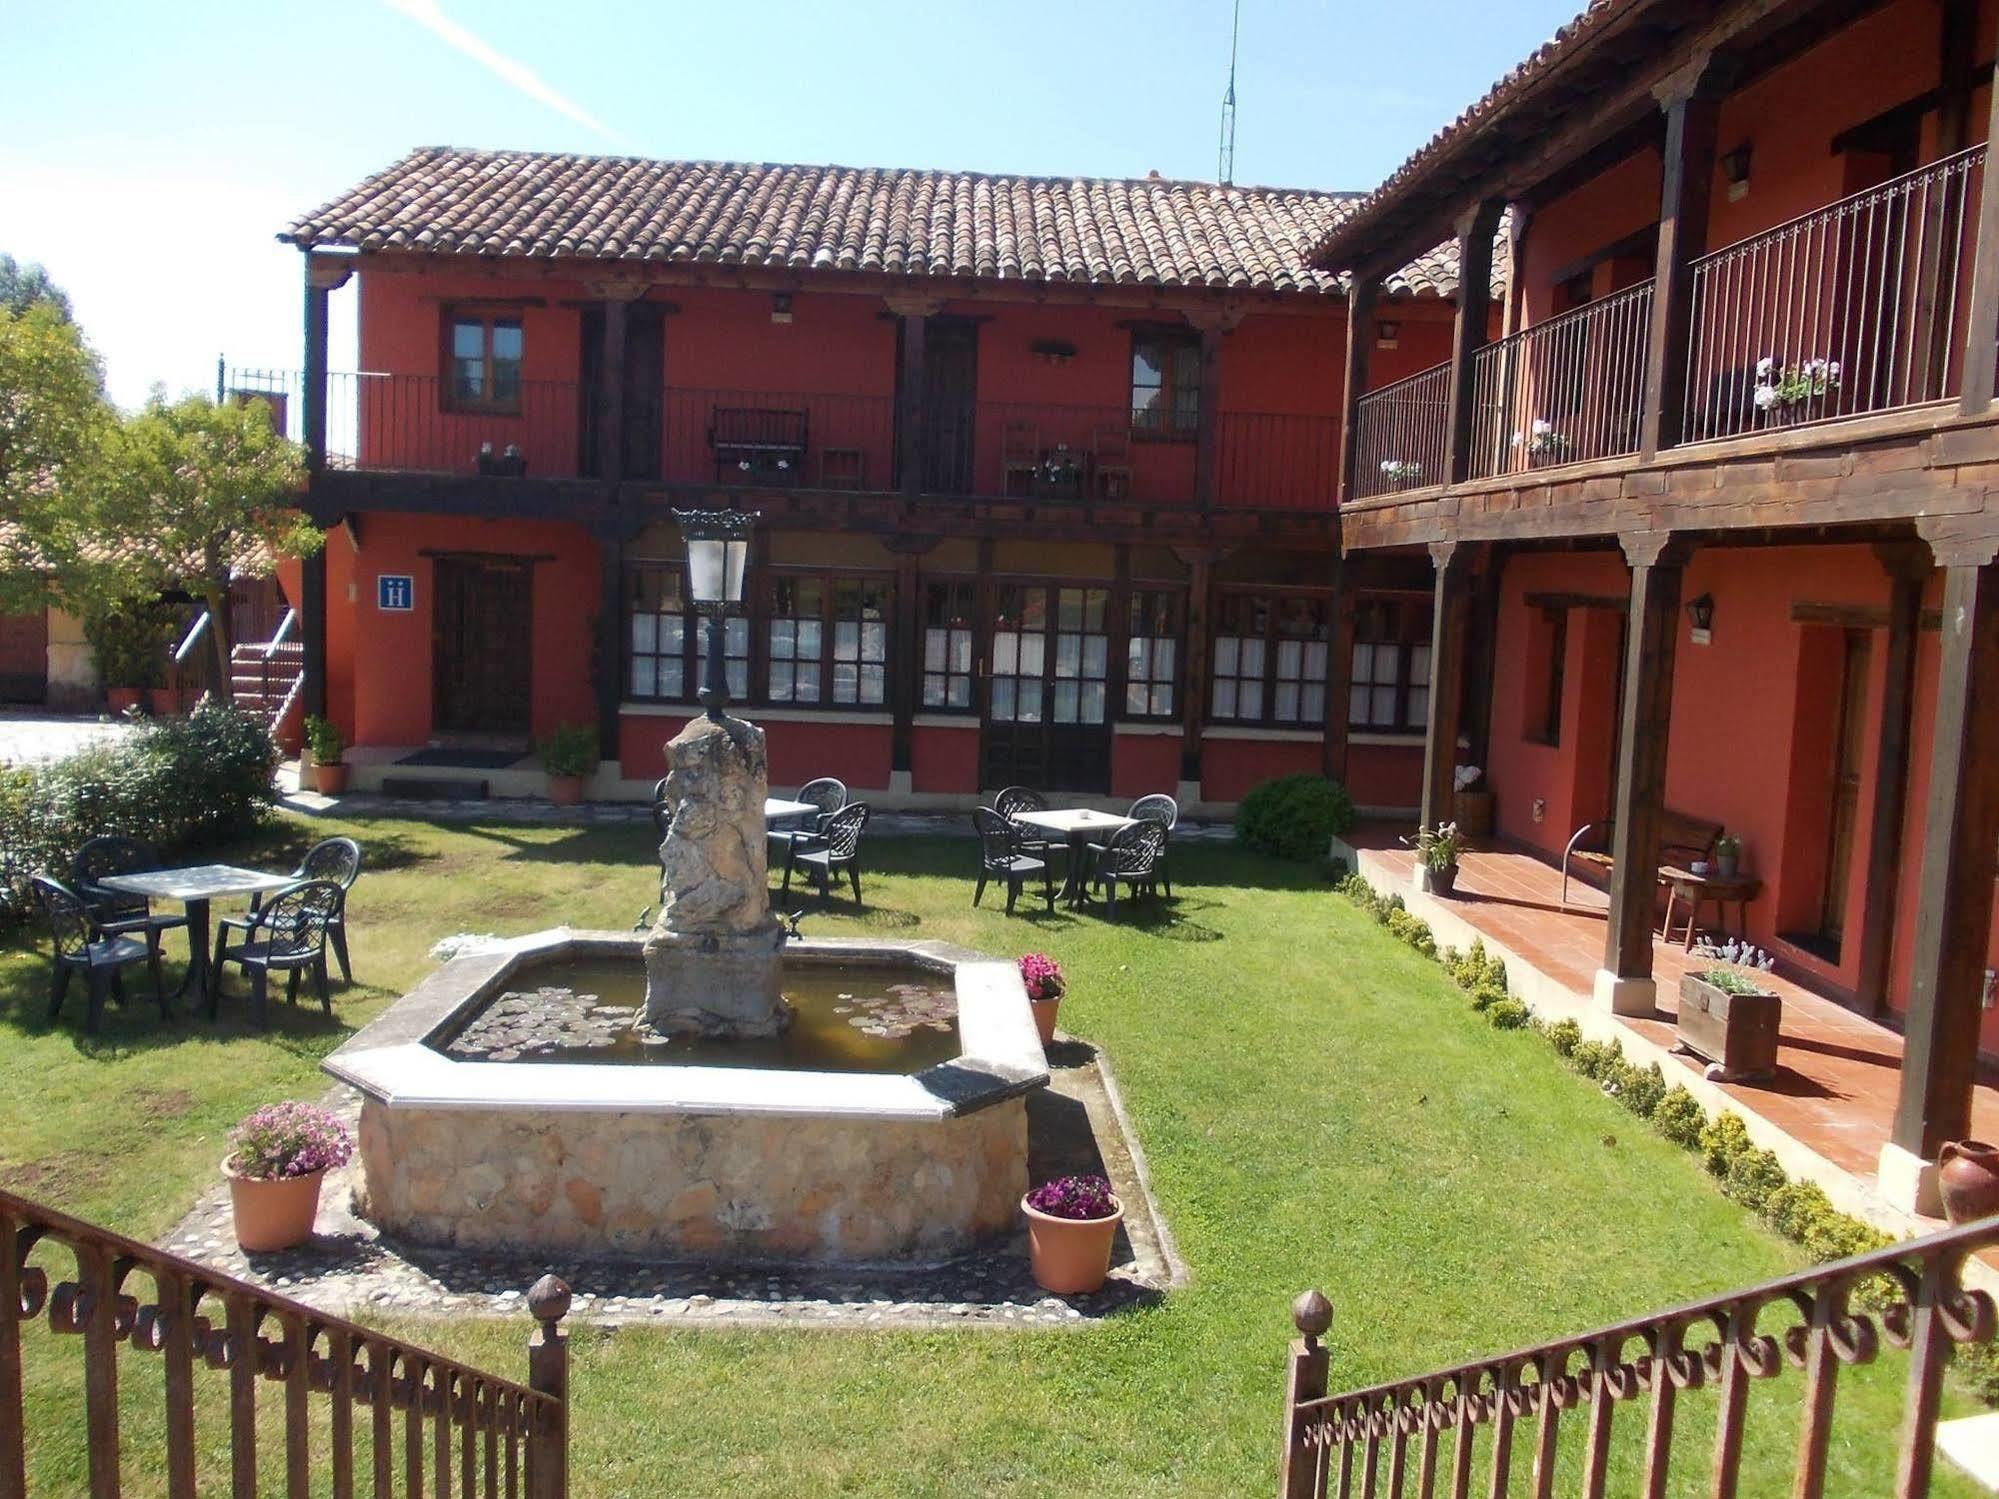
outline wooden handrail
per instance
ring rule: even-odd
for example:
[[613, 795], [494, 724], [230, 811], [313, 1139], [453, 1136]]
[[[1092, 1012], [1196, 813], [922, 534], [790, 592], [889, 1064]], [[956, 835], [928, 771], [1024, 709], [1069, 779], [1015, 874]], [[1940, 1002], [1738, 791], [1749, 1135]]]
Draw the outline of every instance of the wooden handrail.
[[[330, 1397], [330, 1491], [342, 1499], [355, 1493], [355, 1409], [367, 1410], [375, 1494], [396, 1491], [395, 1457], [400, 1455], [410, 1492], [420, 1492], [427, 1458], [439, 1493], [461, 1492], [559, 1499], [566, 1493], [567, 1391], [566, 1340], [559, 1325], [570, 1304], [568, 1287], [546, 1275], [527, 1294], [535, 1323], [527, 1383], [509, 1381], [0, 1189], [0, 1341], [0, 1496], [27, 1493], [21, 1329], [44, 1315], [51, 1331], [83, 1338], [84, 1433], [91, 1499], [114, 1499], [120, 1490], [119, 1346], [161, 1355], [164, 1364], [166, 1490], [173, 1499], [195, 1499], [197, 1374], [203, 1368], [226, 1373], [231, 1492], [238, 1499], [257, 1499], [258, 1380], [283, 1385], [286, 1493], [302, 1497], [314, 1491], [309, 1434], [312, 1397]], [[69, 1278], [31, 1261], [45, 1243], [66, 1248], [75, 1266]], [[146, 1295], [129, 1289], [135, 1272], [151, 1283]], [[400, 1442], [392, 1417], [403, 1414]]]
[[[1915, 1499], [1929, 1491], [1940, 1390], [1950, 1346], [1993, 1339], [1996, 1308], [1987, 1292], [1965, 1288], [1960, 1273], [1968, 1255], [1999, 1242], [1997, 1217], [1553, 1341], [1336, 1395], [1326, 1395], [1330, 1305], [1315, 1291], [1294, 1303], [1294, 1322], [1303, 1336], [1292, 1345], [1280, 1479], [1284, 1499], [1373, 1493], [1376, 1474], [1386, 1466], [1389, 1493], [1399, 1493], [1413, 1465], [1413, 1494], [1432, 1495], [1449, 1457], [1451, 1492], [1464, 1494], [1476, 1431], [1489, 1427], [1490, 1493], [1507, 1493], [1516, 1427], [1533, 1429], [1533, 1471], [1538, 1486], [1550, 1479], [1562, 1411], [1586, 1411], [1582, 1492], [1599, 1498], [1605, 1491], [1611, 1423], [1618, 1405], [1645, 1397], [1649, 1408], [1642, 1494], [1664, 1494], [1672, 1462], [1676, 1393], [1717, 1381], [1721, 1397], [1713, 1450], [1715, 1493], [1732, 1493], [1750, 1416], [1748, 1386], [1794, 1367], [1806, 1380], [1794, 1495], [1810, 1499], [1823, 1491], [1839, 1366], [1871, 1362], [1883, 1343], [1910, 1353], [1894, 1492], [1898, 1499]], [[1767, 1312], [1790, 1308], [1782, 1324], [1761, 1325]]]

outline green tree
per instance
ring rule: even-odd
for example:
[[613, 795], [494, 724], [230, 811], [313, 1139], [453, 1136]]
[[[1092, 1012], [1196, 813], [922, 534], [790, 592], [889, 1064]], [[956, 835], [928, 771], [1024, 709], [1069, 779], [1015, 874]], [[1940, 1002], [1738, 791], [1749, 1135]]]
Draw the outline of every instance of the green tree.
[[23, 266], [11, 255], [0, 252], [0, 309], [18, 315], [25, 313], [32, 305], [45, 304], [53, 308], [63, 322], [74, 323], [73, 310], [67, 294], [50, 279], [44, 267], [34, 263]]
[[116, 427], [116, 415], [104, 397], [101, 365], [56, 303], [39, 298], [18, 312], [11, 309], [0, 283], [0, 607], [25, 610], [42, 607], [53, 597], [66, 605], [80, 605], [93, 584], [100, 550], [90, 545], [89, 531], [75, 520], [94, 505], [107, 438]]
[[269, 410], [262, 402], [220, 405], [195, 395], [170, 404], [157, 396], [142, 413], [125, 420], [108, 446], [106, 484], [100, 503], [88, 509], [99, 534], [109, 541], [128, 596], [179, 589], [205, 603], [222, 679], [227, 680], [231, 645], [227, 602], [231, 577], [268, 577], [282, 559], [310, 555], [322, 544], [321, 534], [295, 507], [304, 482], [303, 450], [274, 430]]

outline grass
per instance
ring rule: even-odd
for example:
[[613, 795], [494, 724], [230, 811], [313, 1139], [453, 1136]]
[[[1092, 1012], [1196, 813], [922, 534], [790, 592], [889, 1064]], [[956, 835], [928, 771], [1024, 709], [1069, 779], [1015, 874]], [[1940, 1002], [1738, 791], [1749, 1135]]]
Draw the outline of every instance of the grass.
[[[1004, 955], [1043, 948], [1069, 970], [1063, 1026], [1103, 1046], [1116, 1069], [1192, 1285], [1086, 1331], [574, 1330], [574, 1491], [585, 1496], [705, 1493], [1230, 1495], [1271, 1490], [1290, 1297], [1313, 1284], [1333, 1299], [1333, 1387], [1349, 1388], [1544, 1339], [1768, 1277], [1801, 1263], [1798, 1254], [1717, 1193], [1696, 1162], [1564, 1070], [1538, 1037], [1490, 1030], [1435, 965], [1395, 942], [1309, 870], [1203, 844], [1175, 849], [1182, 894], [1169, 918], [1015, 917], [969, 908], [968, 839], [872, 842], [866, 909], [809, 917], [806, 932], [938, 937]], [[350, 910], [361, 986], [336, 995], [337, 1023], [304, 1008], [261, 1035], [230, 1021], [159, 1028], [144, 1005], [114, 1019], [99, 1042], [42, 1023], [47, 963], [22, 942], [0, 950], [0, 1181], [132, 1233], [159, 1235], [213, 1179], [229, 1123], [262, 1101], [322, 1092], [316, 1061], [427, 969], [429, 944], [452, 931], [521, 932], [560, 923], [628, 926], [654, 890], [646, 830], [586, 829], [384, 821], [276, 826], [236, 857], [277, 864], [326, 831], [352, 832], [372, 856]], [[1898, 1354], [1843, 1374], [1831, 1493], [1888, 1492], [1904, 1362]], [[30, 1407], [43, 1492], [68, 1492], [76, 1476], [73, 1353], [44, 1337]], [[1787, 1488], [1797, 1395], [1795, 1376], [1756, 1386], [1743, 1493]], [[400, 1323], [395, 1330], [507, 1374], [524, 1368], [525, 1320]], [[1685, 1492], [1702, 1486], [1710, 1395], [1684, 1397], [1680, 1444]], [[143, 1402], [134, 1394], [127, 1492], [155, 1491]], [[1619, 1417], [1617, 1491], [1631, 1490], [1642, 1407]], [[1561, 1457], [1574, 1463], [1581, 1419], [1569, 1417]]]

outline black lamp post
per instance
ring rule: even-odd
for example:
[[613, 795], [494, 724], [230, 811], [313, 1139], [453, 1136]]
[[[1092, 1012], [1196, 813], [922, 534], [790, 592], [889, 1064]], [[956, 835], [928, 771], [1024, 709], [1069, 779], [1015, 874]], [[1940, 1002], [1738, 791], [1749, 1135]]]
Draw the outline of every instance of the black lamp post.
[[742, 606], [750, 540], [756, 516], [738, 511], [677, 511], [672, 512], [687, 546], [689, 596], [696, 609], [707, 616], [707, 657], [698, 698], [710, 719], [720, 721], [729, 700], [725, 655], [725, 618], [731, 609]]

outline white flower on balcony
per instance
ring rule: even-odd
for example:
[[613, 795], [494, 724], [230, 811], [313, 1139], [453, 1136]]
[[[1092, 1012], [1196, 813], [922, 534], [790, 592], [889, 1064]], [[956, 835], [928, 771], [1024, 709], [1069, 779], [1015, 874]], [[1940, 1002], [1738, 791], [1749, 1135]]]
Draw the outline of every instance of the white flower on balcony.
[[789, 459], [780, 458], [776, 460], [776, 467], [780, 470], [788, 470], [789, 466]]
[[1780, 404], [1781, 398], [1776, 386], [1765, 384], [1757, 387], [1754, 393], [1754, 403], [1759, 411], [1769, 411]]
[[1763, 356], [1756, 365], [1756, 373], [1759, 379], [1766, 379], [1772, 374], [1774, 367], [1774, 359], [1770, 356]]
[[747, 472], [751, 470], [751, 464], [747, 459], [738, 461], [738, 467], [740, 471]]

